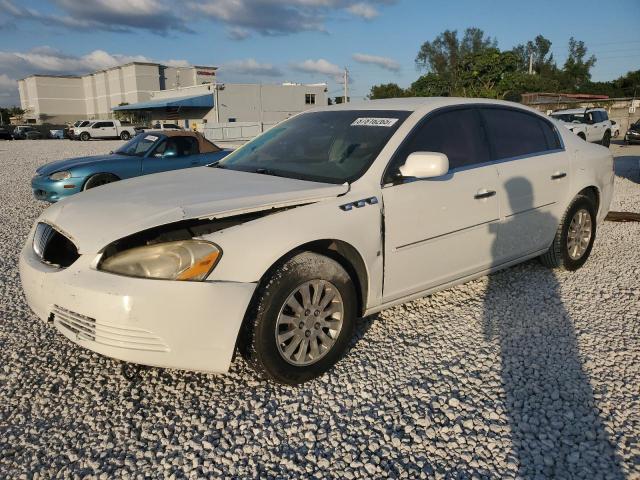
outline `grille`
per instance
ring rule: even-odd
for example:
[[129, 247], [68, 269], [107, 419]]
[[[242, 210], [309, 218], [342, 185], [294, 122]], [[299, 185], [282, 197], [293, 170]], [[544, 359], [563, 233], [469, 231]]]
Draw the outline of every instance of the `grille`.
[[48, 224], [40, 222], [36, 227], [36, 229], [33, 240], [33, 249], [36, 255], [44, 262], [56, 266], [64, 268], [69, 266], [75, 262], [79, 256], [77, 248], [73, 242], [64, 235]]
[[54, 304], [52, 311], [54, 323], [75, 335], [77, 339], [90, 341], [104, 345], [137, 350], [166, 352], [170, 349], [161, 338], [146, 330], [116, 326], [111, 324], [96, 321], [96, 319], [77, 313]]

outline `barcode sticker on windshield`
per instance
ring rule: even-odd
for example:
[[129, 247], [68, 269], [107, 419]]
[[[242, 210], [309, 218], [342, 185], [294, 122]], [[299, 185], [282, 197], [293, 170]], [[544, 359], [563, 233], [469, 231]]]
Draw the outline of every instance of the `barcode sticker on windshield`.
[[157, 140], [158, 138], [157, 136], [151, 135], [146, 135], [145, 138], [145, 140], [153, 141], [152, 142]]
[[365, 117], [361, 118], [357, 118], [350, 126], [368, 126], [389, 127], [393, 126], [398, 120], [397, 118], [380, 118]]

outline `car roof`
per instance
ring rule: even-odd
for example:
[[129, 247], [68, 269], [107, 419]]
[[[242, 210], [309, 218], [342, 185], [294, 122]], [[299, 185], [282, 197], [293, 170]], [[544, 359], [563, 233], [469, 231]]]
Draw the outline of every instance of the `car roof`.
[[585, 112], [598, 111], [607, 111], [603, 108], [575, 108], [573, 109], [557, 110], [553, 112], [552, 111], [552, 115], [557, 114], [584, 114]]
[[144, 132], [144, 134], [153, 134], [166, 137], [192, 137], [198, 140], [200, 153], [214, 153], [220, 151], [222, 149], [209, 140], [205, 139], [203, 135], [198, 132], [187, 130], [153, 130]]
[[398, 110], [411, 112], [429, 110], [450, 106], [465, 105], [476, 105], [481, 104], [505, 106], [530, 111], [540, 115], [540, 112], [524, 105], [519, 103], [500, 100], [481, 98], [451, 97], [404, 97], [402, 98], [379, 99], [373, 100], [364, 100], [316, 108], [311, 111], [340, 110]]

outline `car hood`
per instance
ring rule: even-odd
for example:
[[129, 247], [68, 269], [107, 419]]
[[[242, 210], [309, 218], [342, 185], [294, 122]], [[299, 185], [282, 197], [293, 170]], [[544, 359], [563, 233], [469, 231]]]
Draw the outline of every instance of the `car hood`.
[[67, 170], [87, 165], [105, 161], [127, 160], [136, 161], [140, 159], [138, 157], [112, 154], [103, 155], [84, 157], [80, 157], [56, 161], [48, 163], [40, 167], [36, 171], [37, 175], [47, 176], [55, 172]]
[[71, 196], [51, 206], [42, 214], [41, 219], [57, 227], [75, 243], [80, 253], [97, 252], [113, 241], [146, 229], [178, 221], [196, 218], [220, 218], [272, 208], [290, 206], [319, 201], [346, 193], [349, 188], [348, 184], [338, 185], [305, 181], [265, 175], [206, 167], [200, 167], [156, 174], [113, 183]]

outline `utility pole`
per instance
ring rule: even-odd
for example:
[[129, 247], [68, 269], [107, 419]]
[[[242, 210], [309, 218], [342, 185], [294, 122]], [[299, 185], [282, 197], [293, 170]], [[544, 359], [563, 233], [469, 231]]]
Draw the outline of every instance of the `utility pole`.
[[348, 103], [348, 70], [345, 66], [344, 71], [344, 103]]
[[529, 75], [532, 75], [533, 73], [533, 53], [530, 53], [529, 58]]

